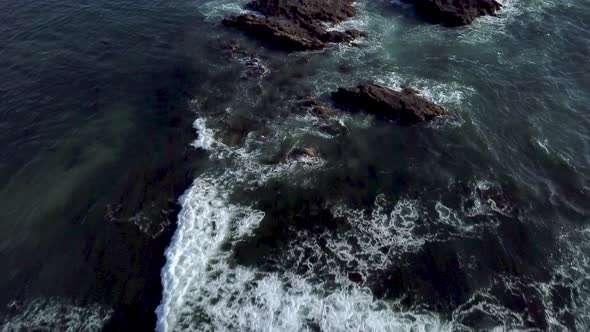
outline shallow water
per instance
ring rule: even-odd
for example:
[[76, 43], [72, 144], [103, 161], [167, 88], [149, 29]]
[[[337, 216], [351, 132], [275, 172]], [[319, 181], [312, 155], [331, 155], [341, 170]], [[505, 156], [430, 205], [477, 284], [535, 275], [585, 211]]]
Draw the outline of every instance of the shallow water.
[[[188, 90], [170, 101], [194, 115], [194, 149], [206, 152], [191, 187], [181, 196], [177, 227], [165, 255], [156, 327], [160, 331], [221, 330], [360, 330], [364, 331], [539, 330], [586, 330], [590, 324], [589, 198], [590, 136], [589, 102], [590, 6], [586, 1], [506, 1], [498, 17], [483, 17], [467, 28], [451, 29], [420, 23], [409, 10], [387, 1], [358, 1], [359, 16], [335, 28], [355, 27], [371, 34], [361, 47], [338, 46], [319, 52], [288, 54], [268, 49], [238, 32], [219, 26], [222, 16], [240, 12], [245, 1], [210, 1], [133, 3], [117, 1], [91, 5], [36, 3], [8, 7], [14, 22], [4, 23], [3, 75], [0, 120], [2, 128], [0, 209], [2, 220], [2, 264], [11, 268], [0, 280], [1, 300], [7, 306], [3, 329], [12, 330], [22, 326], [78, 326], [85, 307], [95, 313], [86, 330], [94, 330], [125, 302], [132, 304], [144, 285], [140, 268], [133, 267], [146, 243], [160, 234], [133, 221], [125, 228], [103, 222], [99, 207], [110, 201], [112, 180], [161, 154], [152, 151], [166, 125], [160, 124], [154, 90]], [[448, 108], [451, 115], [423, 125], [402, 128], [362, 114], [337, 113], [332, 119], [319, 119], [296, 103], [307, 97], [326, 98], [335, 88], [371, 80], [395, 88], [409, 83], [425, 97]], [[249, 55], [232, 58], [225, 49], [229, 40], [236, 40]], [[249, 132], [236, 146], [227, 142], [228, 127]], [[288, 152], [305, 146], [319, 150], [317, 157], [295, 157]], [[43, 306], [73, 313], [65, 318], [37, 308]], [[48, 322], [30, 317], [58, 317]]]

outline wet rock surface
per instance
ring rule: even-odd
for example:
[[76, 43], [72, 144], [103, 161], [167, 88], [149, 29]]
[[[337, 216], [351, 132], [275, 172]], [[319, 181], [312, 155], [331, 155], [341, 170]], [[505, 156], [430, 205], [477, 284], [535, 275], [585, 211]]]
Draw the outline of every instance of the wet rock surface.
[[448, 113], [445, 109], [429, 101], [418, 95], [416, 90], [406, 87], [400, 91], [396, 91], [389, 88], [374, 84], [361, 84], [356, 87], [348, 88], [340, 88], [336, 91], [332, 93], [332, 99], [340, 106], [348, 109], [352, 111], [362, 110], [381, 118], [395, 121], [402, 125], [410, 125], [429, 120]]
[[266, 63], [266, 59], [257, 54], [251, 52], [242, 46], [239, 42], [232, 40], [225, 45], [224, 50], [225, 59], [229, 62], [234, 62], [241, 63], [245, 68], [239, 78], [246, 80], [249, 79], [259, 79], [265, 77], [270, 73], [270, 69]]
[[418, 14], [426, 20], [430, 22], [452, 27], [462, 26], [471, 24], [477, 17], [487, 15], [495, 15], [497, 11], [501, 9], [502, 5], [495, 0], [408, 0], [408, 2], [413, 4]]
[[308, 158], [319, 158], [319, 153], [317, 149], [310, 147], [307, 147], [303, 148], [295, 148], [290, 151], [287, 157], [291, 159]]
[[313, 99], [309, 99], [302, 102], [302, 106], [306, 107], [311, 113], [320, 118], [326, 119], [332, 117], [336, 112], [333, 108], [319, 101]]
[[255, 0], [248, 4], [247, 8], [255, 11], [263, 15], [246, 14], [223, 19], [223, 25], [239, 28], [247, 33], [268, 43], [277, 48], [289, 51], [298, 51], [322, 49], [333, 43], [350, 42], [360, 37], [365, 37], [367, 33], [357, 30], [336, 31], [334, 30], [328, 31], [325, 24], [329, 23], [334, 24], [352, 17], [357, 13], [352, 0], [333, 0], [329, 1], [315, 0], [290, 0], [286, 1], [270, 0]]
[[356, 15], [356, 10], [351, 0], [279, 0], [253, 0], [247, 7], [268, 16], [282, 16], [293, 20], [298, 19], [305, 21], [312, 21], [317, 20], [335, 23], [343, 21]]

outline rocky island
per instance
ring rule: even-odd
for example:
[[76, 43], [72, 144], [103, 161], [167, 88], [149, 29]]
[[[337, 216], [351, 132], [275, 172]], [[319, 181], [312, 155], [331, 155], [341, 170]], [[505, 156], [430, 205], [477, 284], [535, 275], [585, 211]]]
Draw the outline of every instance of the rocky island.
[[406, 87], [400, 91], [396, 91], [392, 89], [375, 84], [368, 83], [349, 88], [340, 88], [336, 91], [332, 93], [332, 99], [339, 105], [351, 110], [363, 110], [380, 118], [396, 121], [401, 125], [410, 125], [429, 120], [448, 113], [445, 109], [433, 103], [418, 95], [418, 92], [412, 88]]
[[326, 25], [339, 23], [356, 15], [356, 11], [351, 0], [289, 0], [285, 1], [255, 0], [248, 4], [247, 8], [259, 14], [246, 14], [228, 17], [223, 20], [224, 25], [238, 28], [268, 43], [274, 47], [288, 51], [298, 51], [322, 49], [334, 43], [350, 42], [360, 37], [366, 37], [367, 33], [357, 30], [347, 30], [343, 31], [329, 30]]

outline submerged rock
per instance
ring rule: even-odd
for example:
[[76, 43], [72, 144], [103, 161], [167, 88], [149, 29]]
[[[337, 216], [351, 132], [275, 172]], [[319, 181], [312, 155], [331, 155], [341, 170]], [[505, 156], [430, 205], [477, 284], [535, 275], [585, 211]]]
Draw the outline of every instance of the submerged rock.
[[223, 118], [219, 120], [219, 125], [220, 123], [222, 128], [221, 132], [222, 134], [221, 139], [223, 143], [227, 146], [232, 147], [236, 147], [244, 144], [246, 140], [249, 133], [259, 128], [260, 124], [257, 120], [242, 116], [236, 115], [238, 116], [227, 117], [223, 114]]
[[302, 104], [304, 107], [308, 108], [311, 113], [318, 117], [325, 119], [332, 117], [334, 115], [336, 111], [332, 108], [324, 104], [323, 103], [313, 99], [307, 99], [309, 100], [305, 100]]
[[424, 121], [430, 120], [441, 115], [448, 114], [445, 109], [419, 96], [416, 90], [409, 88], [405, 88], [401, 91], [397, 91], [381, 86], [374, 84], [363, 84], [356, 87], [348, 88], [340, 88], [335, 92], [332, 93], [332, 99], [338, 104], [352, 110], [363, 110], [382, 118], [396, 121], [400, 124], [405, 125], [409, 125]]
[[451, 27], [464, 26], [472, 23], [477, 17], [487, 15], [495, 15], [497, 11], [501, 9], [502, 5], [495, 0], [407, 0], [414, 5], [418, 13], [429, 21], [435, 23], [439, 23]]
[[349, 273], [348, 276], [349, 280], [355, 283], [360, 284], [364, 282], [364, 278], [363, 278], [362, 274], [361, 274], [357, 272], [351, 272], [353, 273]]
[[253, 0], [247, 7], [258, 12], [263, 16], [248, 14], [224, 18], [223, 25], [236, 27], [261, 39], [272, 44], [274, 46], [289, 51], [315, 50], [325, 48], [331, 43], [350, 42], [355, 39], [366, 35], [366, 33], [357, 30], [335, 31], [328, 31], [324, 23], [337, 23], [356, 15], [352, 0], [288, 0], [284, 1], [274, 0]]
[[301, 158], [319, 158], [319, 153], [315, 148], [307, 147], [305, 148], [295, 148], [293, 149], [289, 152], [287, 157], [290, 158], [296, 159]]

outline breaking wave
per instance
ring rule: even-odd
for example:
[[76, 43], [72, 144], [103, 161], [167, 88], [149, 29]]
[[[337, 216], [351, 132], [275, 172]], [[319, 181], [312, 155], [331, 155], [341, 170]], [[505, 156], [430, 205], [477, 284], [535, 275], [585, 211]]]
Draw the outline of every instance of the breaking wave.
[[[417, 232], [420, 222], [428, 213], [426, 207], [418, 200], [406, 199], [390, 202], [382, 195], [378, 196], [371, 211], [357, 210], [336, 204], [331, 211], [332, 217], [344, 220], [351, 227], [346, 231], [335, 233], [311, 234], [304, 230], [297, 230], [294, 237], [298, 244], [290, 246], [283, 259], [290, 264], [275, 271], [267, 271], [232, 263], [232, 252], [236, 244], [252, 236], [265, 217], [265, 213], [254, 207], [231, 203], [231, 196], [235, 186], [251, 183], [262, 184], [270, 178], [283, 176], [297, 169], [309, 170], [310, 160], [283, 161], [281, 166], [261, 165], [250, 149], [257, 141], [256, 134], [250, 134], [243, 148], [231, 148], [216, 139], [216, 131], [207, 127], [207, 121], [199, 119], [194, 123], [200, 137], [194, 143], [195, 147], [208, 150], [213, 160], [236, 161], [223, 171], [206, 173], [198, 177], [181, 199], [182, 210], [179, 216], [177, 231], [166, 253], [167, 262], [162, 272], [163, 298], [157, 310], [159, 331], [242, 330], [270, 331], [287, 330], [292, 331], [317, 329], [335, 331], [355, 330], [372, 331], [451, 331], [453, 325], [432, 312], [415, 309], [409, 310], [396, 301], [376, 299], [369, 288], [350, 277], [351, 271], [364, 279], [373, 271], [385, 268], [400, 255], [420, 249], [422, 245], [437, 238], [434, 233]], [[451, 210], [438, 201], [432, 219], [438, 223], [445, 223], [457, 228], [458, 233], [475, 231], [463, 224], [459, 215], [477, 215], [501, 208], [491, 199], [486, 200], [482, 195], [492, 185], [482, 181], [474, 184], [472, 202], [461, 212]], [[322, 165], [311, 162], [312, 168]], [[306, 272], [301, 273], [301, 268], [306, 266]], [[324, 245], [319, 244], [318, 239], [325, 241]]]

